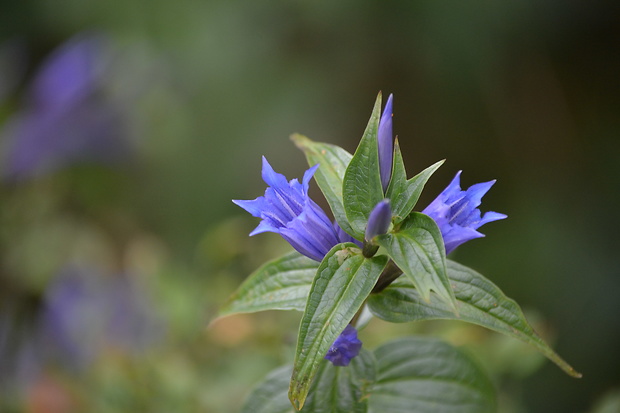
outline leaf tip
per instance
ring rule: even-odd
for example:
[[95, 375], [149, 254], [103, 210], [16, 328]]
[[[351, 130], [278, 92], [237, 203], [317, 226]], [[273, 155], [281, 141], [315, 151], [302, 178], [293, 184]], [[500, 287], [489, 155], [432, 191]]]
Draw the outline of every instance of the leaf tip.
[[298, 397], [298, 394], [297, 394], [291, 390], [289, 393], [289, 399], [292, 405], [296, 411], [300, 411], [303, 407], [305, 400], [306, 399], [302, 397], [302, 398]]
[[309, 142], [309, 138], [305, 136], [298, 133], [294, 133], [289, 136], [289, 138], [298, 148], [303, 150], [303, 149], [307, 147], [307, 143]]

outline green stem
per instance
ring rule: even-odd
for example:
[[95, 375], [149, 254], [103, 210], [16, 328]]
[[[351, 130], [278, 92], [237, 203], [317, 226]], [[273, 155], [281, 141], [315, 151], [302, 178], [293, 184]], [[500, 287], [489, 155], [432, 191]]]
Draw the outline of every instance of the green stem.
[[389, 260], [388, 263], [381, 274], [371, 293], [378, 293], [382, 291], [390, 285], [394, 281], [403, 274], [402, 270], [391, 260]]

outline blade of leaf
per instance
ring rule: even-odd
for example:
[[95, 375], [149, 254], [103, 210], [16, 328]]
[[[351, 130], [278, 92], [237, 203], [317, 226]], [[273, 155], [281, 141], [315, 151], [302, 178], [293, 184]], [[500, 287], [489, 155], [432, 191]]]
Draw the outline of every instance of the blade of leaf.
[[398, 141], [397, 139], [395, 142], [394, 163], [391, 183], [387, 190], [386, 197], [390, 199], [393, 215], [393, 221], [395, 225], [407, 218], [415, 206], [426, 183], [435, 171], [443, 164], [445, 160], [438, 161], [407, 181], [405, 169]]
[[369, 121], [358, 147], [345, 173], [343, 183], [343, 203], [346, 216], [354, 232], [353, 236], [358, 239], [362, 239], [370, 213], [377, 203], [384, 198], [380, 175], [378, 152], [377, 133], [381, 107], [381, 93], [379, 93]]
[[238, 313], [248, 313], [269, 310], [293, 310], [304, 311], [311, 283], [318, 267], [319, 263], [301, 255], [297, 251], [268, 262], [259, 268], [246, 279], [219, 312], [218, 317], [226, 316]]
[[459, 413], [480, 413], [496, 411], [495, 391], [492, 384], [482, 369], [463, 352], [440, 340], [433, 338], [409, 337], [387, 343], [374, 351], [378, 365], [378, 376], [369, 399], [369, 412], [374, 413], [405, 413], [412, 412], [423, 413], [450, 412]]
[[[344, 368], [335, 367], [325, 359], [321, 363], [319, 369], [310, 389], [307, 400], [301, 412], [306, 413], [366, 413], [370, 388], [376, 379], [376, 361], [373, 353], [363, 349], [359, 355], [353, 359], [348, 367]], [[288, 384], [293, 369], [292, 365], [287, 365], [270, 372], [262, 383], [257, 386], [248, 397], [240, 413], [293, 413], [294, 411], [288, 398]]]
[[456, 297], [459, 314], [458, 318], [444, 302], [434, 297], [428, 302], [422, 301], [419, 292], [408, 283], [398, 280], [380, 293], [371, 295], [368, 300], [369, 307], [376, 316], [390, 322], [402, 322], [437, 319], [445, 319], [460, 320], [476, 324], [520, 340], [533, 346], [572, 377], [581, 377], [581, 374], [576, 371], [544, 342], [528, 323], [521, 309], [515, 301], [507, 297], [497, 286], [480, 274], [469, 268], [447, 259], [448, 275]]
[[346, 217], [342, 197], [342, 184], [345, 172], [353, 156], [341, 147], [327, 143], [315, 142], [304, 136], [299, 134], [293, 134], [290, 138], [300, 150], [304, 152], [309, 166], [320, 165], [314, 176], [318, 185], [325, 197], [334, 215], [334, 217], [342, 229], [350, 234], [354, 233]]
[[242, 408], [241, 413], [295, 413], [291, 405], [287, 395], [288, 391], [288, 384], [292, 370], [292, 365], [285, 365], [269, 373], [263, 382], [258, 385], [247, 398]]
[[303, 407], [311, 383], [321, 362], [332, 344], [360, 308], [371, 291], [387, 262], [387, 256], [378, 256], [368, 259], [358, 254], [360, 249], [352, 242], [335, 246], [325, 257], [318, 269], [312, 285], [305, 311], [300, 326], [294, 365], [289, 391], [289, 397], [294, 407], [299, 410]]
[[398, 231], [377, 237], [376, 242], [385, 249], [390, 257], [419, 291], [423, 299], [428, 302], [430, 298], [430, 290], [434, 291], [457, 312], [455, 297], [447, 277], [445, 250], [441, 233], [435, 222], [429, 217], [424, 214], [413, 212]]
[[368, 409], [368, 401], [369, 391], [376, 378], [376, 362], [373, 353], [362, 349], [359, 355], [352, 360], [350, 365], [344, 368], [334, 366], [326, 360], [322, 361], [309, 392], [308, 398], [301, 412], [306, 413], [366, 413]]

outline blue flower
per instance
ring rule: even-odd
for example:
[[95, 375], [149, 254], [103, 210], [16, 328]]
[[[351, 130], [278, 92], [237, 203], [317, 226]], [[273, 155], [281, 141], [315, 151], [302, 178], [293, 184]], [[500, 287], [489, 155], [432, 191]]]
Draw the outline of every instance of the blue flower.
[[393, 95], [390, 94], [386, 103], [378, 128], [378, 152], [381, 182], [384, 191], [387, 190], [391, 176], [393, 159], [393, 134], [392, 129], [393, 103]]
[[252, 200], [233, 200], [233, 202], [254, 216], [262, 219], [259, 225], [251, 232], [250, 236], [264, 232], [274, 232], [279, 234], [299, 252], [304, 255], [317, 261], [321, 261], [331, 248], [339, 243], [338, 236], [332, 223], [325, 213], [308, 195], [309, 182], [319, 165], [316, 165], [305, 172], [302, 183], [295, 179], [288, 182], [285, 176], [274, 171], [264, 156], [263, 158], [262, 178], [269, 186], [265, 191], [265, 195]]
[[505, 214], [494, 212], [486, 212], [483, 216], [478, 208], [482, 198], [495, 182], [495, 180], [473, 185], [463, 192], [460, 187], [460, 175], [462, 171], [459, 171], [451, 182], [442, 193], [425, 208], [422, 212], [435, 220], [441, 230], [447, 254], [463, 243], [472, 239], [484, 237], [484, 235], [476, 230], [486, 223], [506, 218]]
[[353, 326], [349, 324], [331, 346], [325, 358], [331, 362], [334, 366], [347, 366], [353, 358], [358, 355], [362, 347], [362, 343], [357, 336], [357, 331]]

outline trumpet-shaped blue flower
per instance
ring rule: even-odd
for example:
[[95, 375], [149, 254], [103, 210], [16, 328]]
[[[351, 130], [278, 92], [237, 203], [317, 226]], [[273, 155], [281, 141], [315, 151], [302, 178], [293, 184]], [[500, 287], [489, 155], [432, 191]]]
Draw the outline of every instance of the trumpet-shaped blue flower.
[[264, 156], [263, 158], [262, 178], [269, 186], [265, 191], [265, 195], [252, 200], [233, 200], [233, 202], [254, 216], [262, 219], [259, 225], [251, 232], [250, 236], [264, 232], [274, 232], [279, 234], [299, 252], [303, 255], [320, 262], [330, 249], [339, 243], [338, 236], [332, 223], [325, 213], [308, 195], [309, 182], [319, 165], [316, 165], [305, 172], [302, 183], [295, 179], [288, 182], [285, 176], [275, 172]]
[[461, 190], [460, 183], [460, 175], [462, 171], [459, 171], [451, 182], [442, 193], [421, 212], [434, 219], [442, 233], [447, 254], [463, 243], [472, 239], [484, 237], [484, 235], [476, 230], [486, 223], [506, 218], [507, 215], [495, 212], [486, 212], [483, 216], [478, 208], [482, 198], [495, 182], [495, 180], [473, 185], [465, 191]]
[[353, 326], [349, 324], [331, 346], [325, 358], [331, 362], [334, 366], [347, 366], [353, 358], [358, 355], [362, 347], [362, 343], [357, 336], [357, 331]]
[[387, 101], [381, 118], [379, 122], [377, 140], [378, 138], [378, 151], [380, 172], [380, 176], [383, 189], [385, 191], [387, 190], [391, 177], [393, 158], [393, 128], [392, 124], [393, 108], [393, 95], [390, 94]]

